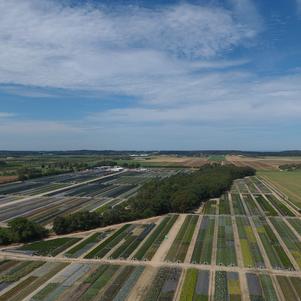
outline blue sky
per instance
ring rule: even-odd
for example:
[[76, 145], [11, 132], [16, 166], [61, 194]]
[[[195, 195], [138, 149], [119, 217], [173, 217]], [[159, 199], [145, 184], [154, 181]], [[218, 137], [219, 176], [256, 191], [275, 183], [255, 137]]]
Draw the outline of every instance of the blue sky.
[[201, 149], [280, 150], [301, 148], [301, 0], [234, 0], [154, 1], [130, 0], [116, 1], [0, 0], [0, 149], [29, 150], [102, 149], [139, 149], [143, 150], [176, 149], [180, 150]]

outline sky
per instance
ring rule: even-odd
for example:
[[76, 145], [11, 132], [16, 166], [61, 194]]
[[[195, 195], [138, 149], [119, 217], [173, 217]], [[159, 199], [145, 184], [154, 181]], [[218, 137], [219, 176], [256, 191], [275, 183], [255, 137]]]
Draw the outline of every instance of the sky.
[[196, 0], [192, 1], [162, 0], [88, 0], [0, 0], [0, 150], [71, 150], [75, 149], [116, 150], [184, 150], [229, 149], [269, 151], [301, 149], [301, 0]]

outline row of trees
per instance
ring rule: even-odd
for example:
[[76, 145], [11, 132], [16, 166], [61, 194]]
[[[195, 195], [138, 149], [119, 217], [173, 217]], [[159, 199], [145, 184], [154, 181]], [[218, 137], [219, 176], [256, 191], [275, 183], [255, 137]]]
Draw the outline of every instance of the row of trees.
[[8, 227], [5, 228], [3, 227], [0, 228], [0, 244], [6, 244], [23, 242], [27, 242], [42, 239], [48, 236], [48, 231], [42, 226], [23, 217], [20, 217], [8, 222]]
[[300, 163], [296, 163], [294, 164], [287, 164], [281, 165], [280, 164], [279, 169], [287, 171], [301, 170], [301, 165]]
[[154, 179], [143, 185], [136, 196], [121, 204], [105, 211], [103, 213], [91, 212], [81, 212], [62, 217], [57, 217], [54, 221], [53, 230], [58, 234], [62, 234], [80, 230], [87, 230], [92, 228], [114, 224], [164, 214], [171, 212], [188, 212], [197, 207], [203, 202], [210, 198], [218, 197], [223, 193], [230, 188], [234, 180], [242, 177], [254, 175], [256, 170], [248, 167], [238, 167], [231, 165], [222, 166], [217, 164], [203, 166], [197, 171], [190, 174], [182, 173], [163, 179]]

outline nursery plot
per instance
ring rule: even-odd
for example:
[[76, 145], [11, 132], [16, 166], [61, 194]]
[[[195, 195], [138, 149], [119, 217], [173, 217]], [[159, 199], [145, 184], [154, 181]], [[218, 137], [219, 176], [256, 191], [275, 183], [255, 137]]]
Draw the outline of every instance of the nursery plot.
[[294, 233], [290, 228], [282, 219], [283, 218], [270, 218], [270, 220], [277, 231], [281, 237], [281, 238], [286, 245], [289, 250], [299, 266], [301, 269], [301, 243]]
[[115, 246], [133, 229], [133, 225], [129, 224], [126, 224], [110, 236], [104, 241], [95, 248], [89, 253], [84, 257], [86, 258], [101, 258], [104, 256]]
[[257, 243], [256, 238], [254, 234], [248, 218], [247, 217], [243, 217], [237, 216], [236, 219], [241, 248], [244, 265], [246, 267], [263, 267], [265, 266], [263, 258]]
[[110, 258], [114, 259], [119, 258], [125, 259], [129, 257], [137, 248], [155, 226], [155, 225], [156, 224], [152, 223], [150, 224], [140, 225], [135, 228], [132, 232], [129, 232], [127, 236], [125, 236], [123, 240], [124, 242], [116, 249], [114, 251], [110, 256]]
[[259, 179], [255, 177], [252, 177], [250, 178], [253, 182], [258, 188], [260, 191], [261, 192], [265, 194], [267, 194], [271, 193], [271, 190], [261, 181]]
[[246, 194], [243, 195], [243, 200], [247, 206], [247, 207], [249, 211], [250, 215], [262, 215], [262, 214], [258, 208], [254, 200], [251, 196], [252, 195]]
[[261, 195], [256, 195], [255, 198], [258, 204], [261, 208], [265, 214], [265, 215], [270, 216], [277, 216], [278, 214], [274, 207]]
[[253, 217], [254, 222], [259, 236], [261, 240], [265, 250], [269, 258], [271, 264], [273, 268], [280, 269], [294, 269], [293, 266], [278, 240], [273, 231], [267, 223], [264, 217]]
[[165, 239], [178, 217], [178, 215], [169, 215], [164, 218], [152, 233], [145, 241], [144, 243], [138, 250], [134, 255], [133, 258], [140, 260], [151, 260], [154, 255], [158, 249], [164, 239]]
[[277, 275], [277, 280], [281, 289], [282, 292], [285, 297], [285, 301], [299, 301], [301, 300], [300, 295], [301, 297], [301, 278], [294, 277], [278, 276]]
[[114, 198], [119, 196], [126, 192], [127, 192], [131, 190], [137, 186], [135, 185], [119, 185], [121, 186], [117, 186], [117, 187], [103, 193], [102, 196], [107, 197], [109, 197]]
[[72, 189], [64, 193], [64, 195], [72, 196], [85, 197], [92, 196], [96, 196], [108, 190], [113, 188], [113, 185], [106, 184], [95, 182], [97, 183], [92, 183], [79, 187]]
[[45, 264], [36, 269], [32, 273], [28, 273], [28, 277], [26, 277], [20, 282], [16, 285], [2, 294], [0, 293], [0, 301], [17, 301], [22, 300], [47, 281], [68, 265], [67, 263], [45, 263]]
[[277, 295], [270, 276], [265, 274], [261, 274], [247, 273], [246, 276], [249, 293], [250, 299], [250, 301], [261, 301], [259, 300], [265, 301], [263, 300], [270, 301], [276, 301], [278, 300]]
[[74, 258], [79, 257], [93, 247], [98, 243], [107, 237], [111, 232], [110, 230], [98, 233], [95, 233], [90, 236], [86, 239], [84, 240], [73, 248], [68, 251], [68, 252], [64, 254], [66, 257], [70, 257]]
[[2, 290], [20, 279], [25, 276], [29, 274], [33, 271], [39, 267], [44, 264], [44, 262], [38, 261], [24, 261], [8, 260], [4, 260], [0, 262], [0, 295]]
[[217, 214], [218, 205], [218, 201], [215, 199], [213, 200], [209, 200], [204, 203], [204, 206], [202, 212], [203, 210], [203, 214], [213, 214], [213, 215]]
[[239, 277], [238, 273], [234, 272], [216, 271], [215, 274], [215, 286], [214, 301], [237, 301], [241, 300], [241, 291]]
[[237, 179], [239, 180], [235, 180], [234, 182], [237, 186], [240, 193], [249, 193], [248, 187], [247, 186], [244, 180], [245, 179]]
[[255, 194], [260, 193], [260, 192], [254, 184], [254, 182], [250, 179], [252, 178], [245, 178], [244, 180], [250, 191], [250, 192]]
[[299, 233], [297, 234], [301, 235], [301, 219], [297, 218], [290, 218], [286, 220], [294, 227], [294, 229]]
[[184, 262], [186, 255], [188, 249], [195, 229], [198, 220], [198, 216], [196, 215], [187, 215], [182, 226], [177, 235], [169, 250], [167, 255], [165, 259], [167, 261], [180, 262]]
[[189, 269], [186, 272], [186, 273], [183, 285], [181, 289], [180, 301], [192, 301], [196, 300], [203, 301], [208, 301], [209, 299], [209, 280], [210, 272], [205, 270]]
[[267, 195], [267, 197], [270, 201], [276, 208], [280, 213], [281, 215], [286, 216], [295, 216], [295, 215], [286, 205], [273, 195]]
[[235, 216], [236, 215], [246, 215], [246, 212], [244, 208], [242, 200], [239, 194], [233, 194], [233, 193], [231, 194], [232, 202]]
[[80, 240], [80, 238], [70, 237], [63, 237], [65, 238], [60, 238], [49, 240], [39, 241], [24, 245], [17, 249], [24, 251], [29, 254], [37, 255], [42, 256], [55, 256], [71, 246]]
[[90, 276], [91, 271], [96, 273], [96, 268], [89, 264], [73, 263], [52, 278], [48, 284], [34, 295], [31, 300], [34, 301], [49, 300], [47, 301], [62, 300], [71, 300], [74, 298], [70, 298], [69, 294], [73, 287], [76, 287], [78, 283], [81, 283], [83, 278], [88, 274]]
[[217, 248], [217, 255], [216, 264], [221, 265], [237, 265], [235, 246], [233, 230], [231, 217], [227, 216], [219, 216], [218, 219], [218, 225]]
[[215, 221], [215, 217], [209, 216], [203, 216], [200, 226], [193, 252], [191, 260], [192, 264], [193, 263], [211, 264], [212, 252], [213, 239], [214, 233]]
[[181, 268], [160, 267], [154, 279], [149, 288], [146, 292], [142, 300], [145, 301], [161, 300], [168, 301], [172, 301], [174, 297], [181, 274]]
[[219, 215], [230, 215], [231, 213], [230, 209], [230, 205], [229, 200], [227, 192], [226, 194], [222, 195], [220, 199], [219, 200]]

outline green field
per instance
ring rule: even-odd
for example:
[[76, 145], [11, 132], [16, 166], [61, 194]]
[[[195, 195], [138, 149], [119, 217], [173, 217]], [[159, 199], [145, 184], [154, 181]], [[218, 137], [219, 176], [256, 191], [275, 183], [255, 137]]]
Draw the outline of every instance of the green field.
[[287, 195], [292, 202], [300, 208], [301, 208], [301, 171], [259, 171], [258, 175], [263, 177], [264, 178], [266, 177], [273, 184], [282, 192]]

